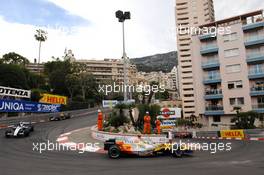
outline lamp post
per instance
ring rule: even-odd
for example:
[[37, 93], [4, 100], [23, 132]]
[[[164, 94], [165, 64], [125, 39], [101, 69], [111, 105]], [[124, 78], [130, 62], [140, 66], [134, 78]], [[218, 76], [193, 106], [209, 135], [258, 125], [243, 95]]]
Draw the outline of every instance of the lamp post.
[[118, 21], [122, 23], [122, 27], [123, 43], [123, 54], [122, 58], [124, 62], [124, 69], [123, 67], [124, 71], [124, 102], [127, 102], [128, 98], [127, 86], [128, 84], [128, 66], [127, 68], [128, 62], [128, 58], [126, 54], [125, 47], [125, 28], [124, 24], [125, 20], [131, 19], [131, 15], [130, 12], [124, 12], [120, 10], [117, 10], [115, 14], [118, 19]]

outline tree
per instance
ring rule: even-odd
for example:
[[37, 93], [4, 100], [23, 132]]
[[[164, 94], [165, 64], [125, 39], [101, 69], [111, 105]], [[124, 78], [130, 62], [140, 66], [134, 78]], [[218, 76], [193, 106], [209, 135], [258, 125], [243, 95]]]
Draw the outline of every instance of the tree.
[[259, 118], [259, 114], [257, 112], [251, 111], [247, 111], [249, 112], [241, 112], [236, 114], [236, 117], [232, 118], [231, 121], [233, 123], [235, 123], [235, 127], [233, 128], [238, 129], [253, 129], [257, 127], [254, 125], [255, 119]]
[[66, 75], [65, 83], [69, 92], [71, 100], [73, 97], [75, 92], [77, 92], [79, 87], [78, 82], [78, 76], [75, 74], [68, 74], [70, 75]]
[[260, 123], [261, 121], [261, 126], [259, 127], [264, 128], [264, 118], [263, 114], [260, 114], [259, 117]]
[[50, 89], [46, 82], [44, 75], [40, 75], [29, 72], [30, 71], [25, 68], [23, 68], [23, 72], [25, 73], [27, 83], [30, 89], [34, 89], [38, 88], [49, 91]]
[[[151, 88], [150, 89], [150, 93], [148, 97], [148, 104], [152, 103], [151, 102], [151, 100], [155, 92], [154, 92], [152, 88]], [[154, 86], [158, 87], [159, 83], [154, 81], [150, 83], [150, 86], [153, 87]]]
[[66, 83], [66, 77], [73, 72], [71, 70], [71, 65], [69, 61], [51, 61], [53, 62], [49, 62], [44, 65], [44, 72], [47, 76], [49, 80], [50, 86], [50, 87], [54, 93], [62, 95], [69, 95], [69, 92]]
[[46, 91], [44, 91], [40, 89], [32, 89], [31, 92], [31, 101], [38, 102], [40, 102], [38, 101], [42, 98], [41, 94], [45, 92]]
[[12, 64], [24, 66], [29, 63], [29, 60], [26, 58], [14, 52], [10, 52], [8, 53], [3, 55], [3, 56], [0, 62], [6, 64]]
[[13, 87], [14, 88], [29, 89], [29, 87], [27, 79], [25, 73], [21, 67], [17, 65], [9, 64], [0, 64], [0, 85], [3, 86]]
[[170, 95], [168, 91], [166, 90], [163, 92], [159, 92], [155, 94], [155, 98], [158, 99], [162, 100], [166, 100], [170, 98]]
[[36, 29], [36, 34], [34, 35], [35, 39], [39, 42], [39, 53], [38, 60], [38, 64], [40, 64], [40, 60], [41, 50], [41, 43], [46, 41], [47, 39], [47, 32], [43, 30], [39, 29], [37, 31]]
[[[91, 72], [87, 71], [87, 67], [86, 64], [78, 63], [77, 64], [76, 62], [71, 64], [71, 69], [72, 73], [76, 75], [78, 78], [78, 86], [80, 91], [83, 98], [84, 99], [91, 100], [89, 101], [93, 100], [97, 102], [101, 102], [101, 99], [102, 101], [104, 95], [98, 90], [98, 84], [96, 80]], [[93, 99], [90, 98], [93, 97]]]

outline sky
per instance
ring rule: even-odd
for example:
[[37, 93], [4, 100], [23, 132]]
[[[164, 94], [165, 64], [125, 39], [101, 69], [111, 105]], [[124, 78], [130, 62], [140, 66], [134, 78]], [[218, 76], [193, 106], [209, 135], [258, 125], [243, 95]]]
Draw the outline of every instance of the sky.
[[[127, 55], [131, 58], [139, 57], [172, 51], [176, 50], [175, 21], [175, 0], [0, 0], [0, 56], [9, 52], [16, 52], [26, 57], [31, 61], [38, 57], [38, 43], [34, 38], [35, 30], [41, 28], [48, 32], [48, 40], [42, 44], [41, 59], [42, 62], [51, 61], [52, 56], [61, 58], [64, 54], [65, 49], [72, 49], [77, 59], [89, 59], [120, 58], [122, 55], [122, 30], [121, 25], [115, 17], [115, 11], [122, 10], [131, 12], [131, 20], [125, 21], [126, 43], [126, 49]], [[264, 0], [214, 0], [216, 17], [217, 20], [264, 8]]]

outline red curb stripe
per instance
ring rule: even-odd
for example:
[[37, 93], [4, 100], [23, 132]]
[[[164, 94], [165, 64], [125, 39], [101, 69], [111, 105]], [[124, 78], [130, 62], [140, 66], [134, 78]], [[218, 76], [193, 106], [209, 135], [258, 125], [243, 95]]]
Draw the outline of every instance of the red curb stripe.
[[102, 148], [97, 151], [95, 152], [97, 153], [104, 154], [108, 152], [106, 151]]

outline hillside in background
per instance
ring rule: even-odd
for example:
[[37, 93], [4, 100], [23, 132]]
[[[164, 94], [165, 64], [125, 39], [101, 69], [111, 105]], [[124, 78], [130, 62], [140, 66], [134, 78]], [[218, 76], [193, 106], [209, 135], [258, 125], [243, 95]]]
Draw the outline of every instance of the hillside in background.
[[157, 71], [170, 72], [173, 67], [177, 65], [178, 65], [177, 52], [175, 51], [171, 52], [162, 54], [158, 54], [150, 56], [148, 56], [140, 58], [136, 58], [130, 59], [130, 62], [136, 65], [138, 71], [148, 72]]

